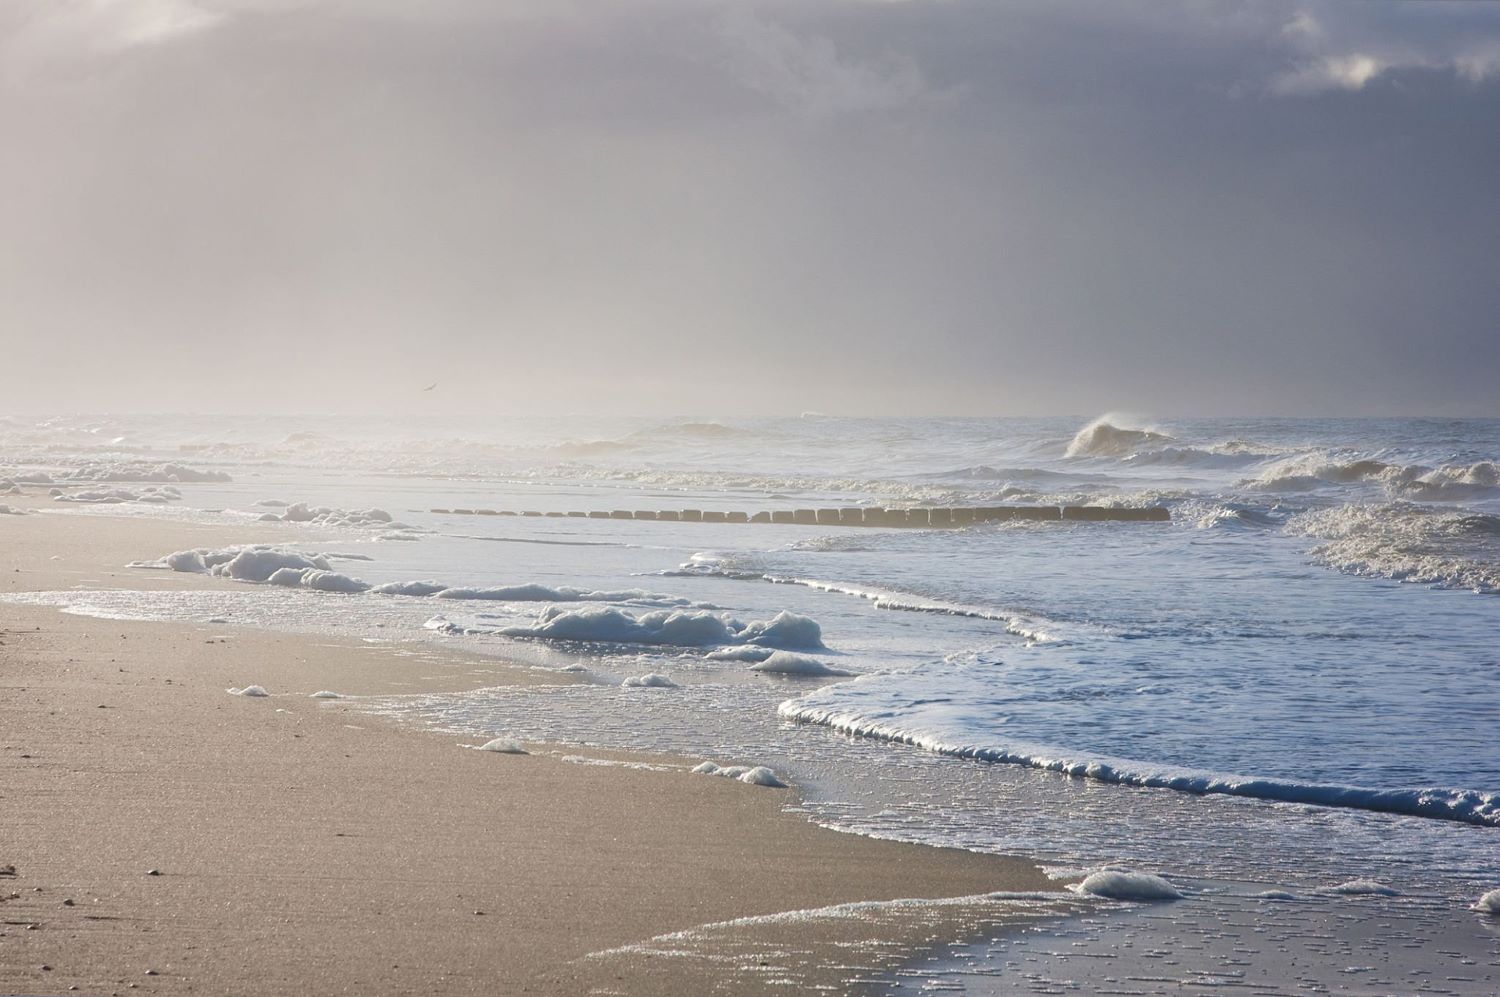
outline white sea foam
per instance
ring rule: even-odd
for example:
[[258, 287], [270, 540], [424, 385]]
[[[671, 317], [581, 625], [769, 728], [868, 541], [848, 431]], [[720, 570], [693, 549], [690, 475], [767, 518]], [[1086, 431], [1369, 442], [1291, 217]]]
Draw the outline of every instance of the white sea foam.
[[180, 500], [181, 492], [169, 486], [149, 486], [143, 489], [112, 488], [102, 489], [87, 489], [53, 495], [54, 501], [70, 503], [101, 505], [130, 503], [163, 504]]
[[312, 694], [309, 698], [328, 700], [339, 699], [345, 698], [341, 694], [328, 690], [321, 690]]
[[435, 596], [442, 599], [518, 602], [613, 602], [670, 606], [690, 606], [692, 601], [678, 597], [636, 589], [602, 591], [581, 589], [569, 586], [547, 586], [536, 582], [517, 585], [486, 588], [446, 587], [436, 591]]
[[678, 684], [665, 675], [658, 673], [649, 673], [647, 674], [627, 677], [622, 683], [622, 687], [633, 688], [677, 688]]
[[298, 587], [327, 592], [353, 594], [367, 591], [370, 587], [367, 583], [338, 572], [313, 568], [284, 567], [275, 571], [267, 580], [270, 584], [289, 587]]
[[714, 763], [705, 761], [691, 770], [694, 774], [703, 774], [733, 779], [746, 784], [774, 788], [784, 788], [787, 784], [780, 779], [773, 769], [765, 766], [720, 766]]
[[1437, 511], [1404, 502], [1377, 504], [1355, 504], [1312, 510], [1293, 516], [1286, 525], [1287, 532], [1320, 540], [1311, 553], [1321, 562], [1346, 573], [1490, 593], [1500, 593], [1500, 517], [1476, 512]]
[[374, 586], [371, 591], [379, 594], [424, 597], [434, 595], [445, 590], [448, 586], [442, 583], [431, 580], [417, 580], [413, 581], [386, 583]]
[[556, 641], [710, 647], [719, 645], [752, 644], [767, 647], [823, 648], [820, 625], [809, 618], [785, 611], [768, 621], [753, 621], [745, 625], [725, 614], [702, 610], [658, 610], [637, 616], [615, 608], [594, 606], [573, 610], [550, 606], [539, 614], [535, 625], [504, 627], [491, 631], [500, 635]]
[[477, 750], [508, 754], [526, 754], [530, 753], [518, 742], [509, 738], [497, 737], [479, 746]]
[[766, 659], [751, 666], [751, 671], [801, 677], [848, 676], [850, 672], [830, 666], [816, 658], [792, 652], [777, 650]]
[[62, 484], [68, 482], [123, 482], [148, 483], [230, 482], [231, 478], [227, 473], [201, 470], [174, 463], [126, 462], [93, 462], [51, 475], [35, 474], [31, 476], [40, 484]]
[[1500, 915], [1500, 888], [1484, 893], [1470, 909], [1479, 912], [1494, 915]]
[[1340, 895], [1359, 896], [1369, 895], [1374, 896], [1392, 897], [1400, 895], [1400, 891], [1382, 883], [1367, 879], [1355, 879], [1330, 887], [1327, 892]]
[[763, 662], [777, 652], [770, 648], [748, 645], [742, 645], [717, 649], [709, 652], [705, 656], [706, 660], [723, 661]]
[[226, 691], [232, 695], [254, 698], [268, 697], [269, 693], [265, 688], [259, 685], [252, 684], [242, 688], [230, 688]]
[[331, 570], [329, 563], [321, 558], [268, 547], [251, 547], [239, 551], [226, 561], [212, 565], [210, 570], [214, 574], [242, 581], [266, 582], [277, 572], [283, 568]]
[[1441, 787], [1381, 789], [1219, 773], [1098, 756], [1075, 757], [1069, 753], [1021, 743], [961, 743], [836, 704], [823, 705], [818, 698], [835, 695], [869, 679], [857, 678], [851, 683], [828, 687], [779, 705], [778, 715], [791, 720], [819, 724], [847, 733], [916, 746], [938, 754], [1024, 766], [1107, 783], [1173, 790], [1196, 794], [1229, 795], [1277, 801], [1371, 810], [1500, 827], [1500, 793]]
[[1079, 891], [1111, 899], [1141, 902], [1155, 902], [1181, 899], [1183, 895], [1172, 883], [1157, 875], [1126, 870], [1106, 869], [1091, 873], [1078, 886]]

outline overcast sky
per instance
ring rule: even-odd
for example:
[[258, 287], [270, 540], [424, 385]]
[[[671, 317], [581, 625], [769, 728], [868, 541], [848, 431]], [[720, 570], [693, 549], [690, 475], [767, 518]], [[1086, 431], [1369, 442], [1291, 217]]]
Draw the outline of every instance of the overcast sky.
[[0, 410], [189, 410], [700, 413], [1039, 414], [1132, 410], [1168, 414], [1500, 414], [1500, 4], [1190, 0], [772, 0], [5, 0], [0, 6]]

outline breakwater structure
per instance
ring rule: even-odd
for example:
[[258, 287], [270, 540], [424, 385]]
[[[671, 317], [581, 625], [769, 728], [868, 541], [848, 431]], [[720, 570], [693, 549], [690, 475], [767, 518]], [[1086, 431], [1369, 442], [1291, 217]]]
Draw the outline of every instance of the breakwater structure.
[[550, 512], [497, 510], [480, 508], [432, 508], [431, 514], [605, 519], [666, 522], [786, 524], [820, 526], [904, 528], [959, 528], [985, 523], [1026, 522], [1170, 522], [1170, 511], [1163, 507], [1063, 506], [924, 507], [918, 508], [808, 508], [754, 512], [693, 509], [670, 510], [623, 510]]

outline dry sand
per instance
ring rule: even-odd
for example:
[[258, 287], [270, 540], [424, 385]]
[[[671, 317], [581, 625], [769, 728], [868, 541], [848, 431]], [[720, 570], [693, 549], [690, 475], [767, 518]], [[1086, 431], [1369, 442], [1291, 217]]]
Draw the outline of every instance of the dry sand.
[[[361, 712], [356, 701], [306, 698], [324, 687], [354, 695], [458, 689], [540, 680], [533, 670], [417, 644], [396, 648], [226, 627], [108, 621], [65, 615], [49, 608], [0, 603], [0, 865], [16, 866], [0, 884], [0, 993], [361, 993], [786, 993], [790, 979], [840, 989], [922, 946], [993, 928], [1007, 916], [983, 905], [956, 905], [934, 916], [871, 914], [767, 927], [775, 958], [679, 958], [662, 943], [603, 958], [588, 955], [711, 922], [856, 901], [1056, 889], [1030, 862], [872, 840], [820, 829], [784, 809], [792, 793], [670, 771], [572, 764], [540, 745], [526, 757], [462, 750], [451, 737], [403, 728]], [[0, 517], [0, 590], [227, 585], [235, 583], [120, 567], [182, 547], [290, 538], [285, 527], [226, 528], [160, 520], [43, 513]], [[227, 695], [226, 688], [257, 682], [278, 695], [257, 700]]]

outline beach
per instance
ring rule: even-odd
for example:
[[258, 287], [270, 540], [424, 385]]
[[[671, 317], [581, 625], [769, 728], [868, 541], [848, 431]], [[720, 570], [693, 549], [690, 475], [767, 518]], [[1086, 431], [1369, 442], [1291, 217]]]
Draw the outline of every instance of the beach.
[[[539, 420], [475, 430], [455, 423], [215, 417], [197, 425], [146, 416], [12, 425], [0, 478], [1, 731], [0, 894], [0, 994], [155, 990], [687, 994], [951, 992], [976, 997], [1075, 990], [1163, 994], [1211, 989], [1492, 992], [1500, 975], [1496, 885], [1493, 626], [1497, 495], [1488, 472], [1489, 423], [1206, 420], [1147, 426], [1066, 420]], [[1069, 507], [1108, 509], [1115, 518], [1069, 518]]]
[[[704, 924], [852, 902], [1060, 889], [1029, 861], [876, 840], [822, 829], [785, 808], [795, 792], [689, 774], [697, 760], [529, 745], [529, 756], [463, 749], [464, 741], [364, 714], [357, 701], [308, 698], [324, 689], [357, 698], [570, 680], [494, 659], [400, 640], [383, 645], [221, 625], [106, 620], [11, 604], [1, 608], [0, 864], [16, 871], [0, 880], [0, 992], [169, 993], [702, 993], [702, 964], [645, 955], [588, 956]], [[41, 513], [0, 517], [0, 573], [7, 591], [232, 584], [122, 567], [163, 550], [254, 539], [256, 531], [157, 520]], [[830, 945], [821, 953], [825, 978], [855, 977], [862, 960]], [[710, 984], [737, 993], [778, 990], [774, 981], [719, 972]], [[926, 945], [941, 915], [915, 929], [886, 926], [893, 947]], [[795, 932], [815, 973], [820, 929], [832, 943], [848, 928], [811, 926]], [[272, 693], [263, 699], [226, 693], [252, 683]]]

